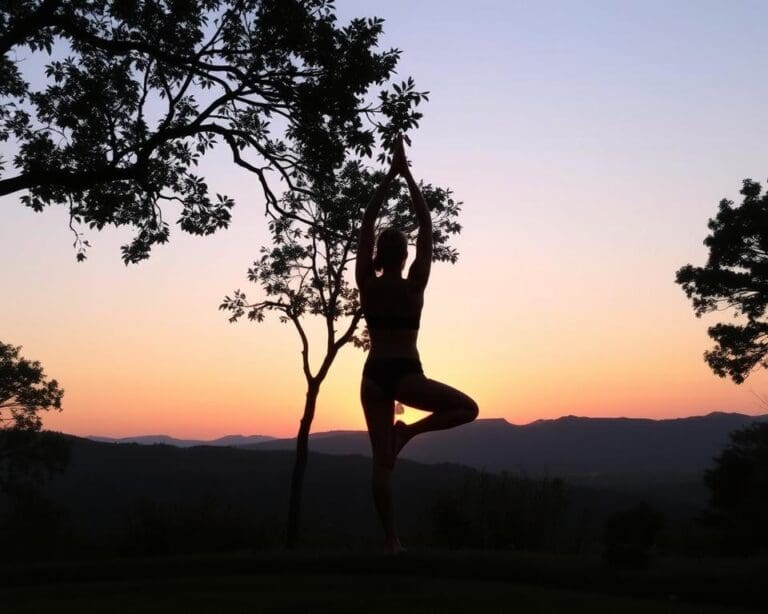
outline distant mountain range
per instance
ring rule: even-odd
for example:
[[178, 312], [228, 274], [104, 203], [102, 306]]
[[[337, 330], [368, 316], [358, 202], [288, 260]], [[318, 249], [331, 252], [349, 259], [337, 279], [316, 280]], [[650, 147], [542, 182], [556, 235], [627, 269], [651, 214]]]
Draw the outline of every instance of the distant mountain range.
[[119, 438], [114, 438], [93, 435], [85, 437], [93, 441], [108, 443], [134, 443], [146, 445], [162, 444], [185, 448], [198, 446], [239, 447], [256, 444], [274, 439], [273, 437], [260, 435], [242, 436], [244, 435], [232, 435], [226, 436], [213, 440], [197, 440], [179, 439], [171, 437], [167, 435], [150, 435]]
[[[589, 418], [568, 416], [552, 420], [540, 420], [521, 426], [511, 424], [503, 419], [482, 419], [452, 430], [426, 434], [411, 441], [403, 451], [402, 457], [423, 463], [455, 463], [495, 472], [506, 471], [525, 474], [532, 477], [559, 476], [581, 484], [618, 487], [628, 481], [653, 480], [671, 484], [698, 479], [729, 440], [729, 433], [757, 421], [768, 421], [768, 415], [752, 416], [736, 413], [713, 412], [705, 416], [660, 420], [625, 418]], [[115, 440], [91, 437], [100, 441], [147, 443], [162, 443], [184, 447], [200, 445], [231, 446], [265, 451], [294, 449], [295, 439], [278, 439], [261, 436], [232, 436], [210, 441], [177, 440], [166, 436], [150, 436]], [[327, 454], [370, 455], [370, 444], [365, 431], [332, 431], [310, 435], [310, 451]]]
[[[403, 450], [403, 457], [422, 462], [454, 462], [495, 471], [502, 470], [533, 473], [566, 474], [632, 470], [641, 471], [683, 471], [696, 470], [711, 460], [728, 441], [730, 432], [756, 421], [768, 420], [768, 415], [758, 416], [716, 412], [705, 416], [675, 419], [591, 418], [568, 416], [552, 420], [541, 420], [522, 426], [513, 425], [502, 419], [484, 419], [449, 431], [430, 433], [416, 438]], [[370, 454], [370, 446], [366, 432], [344, 431], [335, 433], [320, 433], [311, 437], [312, 451], [339, 454]], [[261, 449], [287, 449], [293, 447], [294, 439], [275, 439], [252, 446]]]

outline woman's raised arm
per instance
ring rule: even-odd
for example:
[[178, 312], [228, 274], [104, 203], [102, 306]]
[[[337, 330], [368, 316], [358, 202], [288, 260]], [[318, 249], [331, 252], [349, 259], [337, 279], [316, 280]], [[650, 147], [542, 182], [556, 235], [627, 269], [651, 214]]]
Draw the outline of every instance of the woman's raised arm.
[[407, 183], [411, 198], [411, 207], [417, 219], [419, 226], [416, 247], [416, 255], [408, 274], [408, 281], [422, 289], [427, 285], [432, 261], [432, 224], [429, 210], [418, 186], [412, 175], [406, 160], [401, 136], [398, 146], [402, 151], [402, 158], [405, 162], [401, 172]]
[[365, 280], [374, 274], [373, 257], [375, 226], [375, 222], [379, 214], [380, 209], [384, 201], [390, 184], [398, 172], [395, 158], [393, 157], [392, 165], [382, 182], [374, 192], [366, 207], [361, 224], [359, 235], [356, 258], [355, 277], [358, 288], [362, 287]]

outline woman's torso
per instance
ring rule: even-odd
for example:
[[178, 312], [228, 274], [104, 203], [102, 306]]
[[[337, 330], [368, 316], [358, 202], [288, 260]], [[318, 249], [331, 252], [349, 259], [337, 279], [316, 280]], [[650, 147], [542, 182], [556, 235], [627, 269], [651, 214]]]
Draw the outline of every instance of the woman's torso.
[[361, 289], [361, 304], [367, 323], [371, 344], [368, 359], [401, 357], [418, 359], [417, 340], [421, 312], [423, 305], [423, 290], [414, 288], [407, 280], [397, 276], [371, 277]]

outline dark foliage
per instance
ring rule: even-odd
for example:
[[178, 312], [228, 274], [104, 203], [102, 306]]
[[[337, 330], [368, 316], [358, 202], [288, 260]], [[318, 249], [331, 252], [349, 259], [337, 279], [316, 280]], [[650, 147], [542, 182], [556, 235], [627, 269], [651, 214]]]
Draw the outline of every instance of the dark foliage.
[[604, 526], [604, 558], [610, 565], [622, 568], [641, 568], [646, 566], [650, 559], [651, 550], [660, 532], [664, 526], [664, 516], [648, 504], [642, 503], [629, 509], [615, 513], [608, 517]]
[[559, 479], [547, 479], [535, 480], [505, 473], [493, 474], [482, 472], [471, 472], [460, 487], [444, 491], [437, 499], [432, 509], [433, 537], [438, 545], [451, 548], [511, 549], [539, 550], [556, 543], [567, 505], [566, 485]]
[[12, 494], [40, 482], [53, 473], [63, 471], [69, 460], [69, 447], [67, 441], [55, 433], [15, 429], [2, 429], [0, 433], [0, 490], [4, 490]]
[[56, 380], [46, 380], [42, 365], [37, 361], [31, 361], [20, 356], [21, 348], [0, 342], [0, 429], [10, 428], [28, 431], [39, 431], [41, 426], [40, 411], [60, 410], [63, 393]]
[[32, 558], [45, 559], [56, 555], [64, 537], [67, 518], [67, 509], [44, 494], [37, 483], [14, 481], [5, 506], [0, 505], [0, 548], [3, 552], [5, 561], [15, 561]]
[[722, 528], [731, 542], [732, 549], [740, 551], [753, 551], [768, 548], [768, 526], [765, 521], [768, 516], [768, 423], [756, 423], [749, 427], [735, 431], [731, 435], [731, 442], [715, 460], [715, 466], [705, 472], [705, 481], [710, 490], [711, 496], [710, 504], [714, 513], [708, 519]]
[[[0, 560], [13, 566], [22, 552], [26, 558], [87, 558], [93, 556], [140, 555], [259, 550], [283, 546], [285, 515], [293, 457], [290, 451], [266, 451], [206, 446], [180, 448], [164, 445], [111, 444], [66, 437], [71, 444], [71, 461], [65, 469], [15, 501], [0, 493]], [[613, 511], [631, 509], [641, 499], [639, 490], [628, 494], [513, 476], [489, 475], [483, 487], [479, 472], [456, 464], [420, 464], [402, 458], [394, 486], [404, 541], [414, 547], [508, 549], [595, 554], [604, 551], [604, 522]], [[370, 495], [370, 459], [357, 455], [311, 454], [305, 487], [305, 507], [313, 512], [302, 519], [302, 544], [314, 546], [375, 548], [378, 544], [374, 530], [376, 515]], [[665, 514], [665, 526], [650, 552], [666, 554], [711, 555], [724, 553], [708, 527], [705, 531], [689, 517], [660, 506]], [[33, 532], [35, 523], [40, 523], [40, 540], [23, 540], [24, 531]]]
[[768, 322], [764, 319], [768, 300], [768, 194], [761, 194], [761, 184], [745, 178], [740, 194], [744, 196], [742, 204], [735, 207], [733, 201], [722, 199], [717, 216], [708, 223], [711, 233], [704, 241], [710, 252], [705, 267], [684, 266], [677, 271], [676, 279], [692, 302], [697, 317], [709, 312], [732, 309], [735, 316], [743, 316], [746, 320], [740, 324], [718, 323], [708, 329], [709, 335], [715, 342], [715, 349], [705, 352], [705, 359], [714, 372], [722, 377], [730, 376], [736, 383], [741, 383], [756, 366], [768, 367]]
[[62, 440], [48, 433], [40, 433], [42, 423], [41, 412], [53, 410], [60, 411], [63, 392], [56, 380], [47, 380], [42, 365], [37, 361], [31, 361], [20, 356], [21, 348], [0, 342], [0, 490], [20, 488], [19, 483], [41, 477], [44, 472], [61, 468], [66, 462], [67, 456], [66, 447]]
[[[63, 473], [58, 473], [40, 486], [41, 515], [47, 515], [60, 526], [55, 532], [57, 556], [75, 558], [93, 555], [139, 555], [252, 550], [284, 545], [285, 514], [294, 455], [288, 451], [264, 452], [225, 447], [176, 448], [164, 445], [105, 444], [71, 437], [71, 462]], [[303, 544], [349, 545], [375, 543], [371, 536], [376, 517], [370, 494], [370, 459], [358, 456], [311, 455], [305, 488], [305, 506], [313, 512], [302, 521]], [[430, 533], [427, 507], [438, 491], [460, 483], [468, 469], [454, 465], [446, 466], [424, 465], [402, 461], [403, 471], [395, 486], [403, 532], [410, 544]], [[14, 559], [4, 558], [15, 538], [15, 527], [20, 527], [19, 506], [0, 493], [0, 519], [15, 519], [13, 525], [0, 523], [0, 560], [9, 563]], [[30, 551], [29, 556], [45, 556], [49, 544], [40, 544], [42, 550]]]
[[260, 528], [268, 526], [267, 520], [258, 524], [246, 516], [240, 508], [216, 493], [208, 493], [197, 499], [182, 503], [176, 502], [172, 503], [143, 498], [132, 501], [125, 515], [124, 532], [119, 543], [120, 551], [129, 555], [164, 555], [188, 552], [213, 552], [236, 551], [250, 548], [277, 545], [278, 532], [271, 525], [271, 534]]
[[[0, 140], [12, 140], [17, 152], [11, 164], [16, 174], [0, 177], [0, 195], [27, 190], [21, 202], [38, 211], [55, 203], [68, 207], [79, 260], [89, 245], [78, 227], [130, 226], [137, 230], [134, 239], [122, 249], [125, 263], [146, 259], [152, 246], [168, 240], [169, 228], [160, 205], [172, 201], [180, 205], [179, 224], [184, 231], [204, 236], [228, 225], [233, 201], [223, 194], [212, 196], [205, 179], [193, 172], [202, 155], [219, 144], [229, 151], [234, 163], [255, 174], [266, 196], [268, 212], [281, 212], [267, 177], [270, 169], [293, 189], [298, 174], [310, 174], [318, 183], [339, 167], [347, 151], [370, 157], [378, 141], [388, 147], [397, 133], [415, 126], [421, 115], [414, 108], [426, 97], [410, 79], [388, 88], [384, 85], [394, 73], [400, 50], [377, 51], [383, 19], [356, 19], [343, 26], [337, 23], [333, 0], [119, 0], [26, 0], [5, 2], [0, 10]], [[39, 54], [48, 58], [41, 90], [30, 85], [40, 77], [23, 73], [26, 60]]]

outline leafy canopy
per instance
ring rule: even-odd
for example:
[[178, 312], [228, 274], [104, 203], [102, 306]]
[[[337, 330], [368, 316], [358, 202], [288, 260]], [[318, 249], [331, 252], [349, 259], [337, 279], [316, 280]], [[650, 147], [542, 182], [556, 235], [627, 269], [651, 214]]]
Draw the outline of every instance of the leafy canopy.
[[25, 484], [29, 478], [39, 479], [44, 471], [60, 470], [67, 462], [67, 446], [65, 441], [51, 433], [41, 433], [42, 421], [40, 412], [53, 410], [60, 411], [63, 392], [55, 379], [47, 380], [41, 362], [25, 359], [20, 354], [21, 348], [0, 342], [0, 492], [8, 492]]
[[21, 348], [0, 342], [0, 430], [11, 429], [39, 431], [41, 427], [40, 411], [60, 410], [63, 392], [55, 379], [46, 380], [43, 368], [40, 362], [27, 360], [20, 355]]
[[[172, 200], [178, 208], [178, 223], [187, 232], [204, 236], [229, 225], [233, 199], [223, 194], [212, 195], [206, 181], [194, 169], [204, 154], [220, 144], [231, 156], [233, 163], [255, 174], [272, 213], [282, 213], [268, 173], [280, 178], [292, 190], [302, 174], [319, 184], [340, 167], [347, 151], [370, 157], [378, 143], [388, 147], [397, 133], [413, 127], [421, 115], [414, 109], [427, 94], [417, 91], [411, 79], [387, 88], [399, 58], [399, 49], [377, 50], [383, 19], [355, 19], [345, 26], [337, 23], [333, 0], [10, 0], [0, 10], [0, 141], [9, 141], [14, 154], [10, 175], [0, 158], [0, 196], [26, 190], [21, 202], [37, 211], [55, 203], [68, 207], [79, 260], [89, 245], [78, 227], [130, 226], [137, 232], [122, 254], [126, 264], [147, 258], [153, 245], [168, 241], [169, 227], [162, 210]], [[47, 58], [42, 88], [22, 70], [30, 58], [41, 55]]]
[[739, 206], [726, 199], [721, 200], [717, 216], [707, 224], [712, 233], [703, 241], [710, 251], [706, 266], [698, 267], [688, 264], [677, 271], [676, 279], [692, 302], [697, 317], [709, 312], [732, 309], [736, 317], [743, 317], [742, 323], [717, 323], [708, 329], [709, 336], [715, 341], [715, 348], [705, 353], [705, 359], [714, 372], [722, 377], [730, 376], [736, 383], [741, 383], [756, 366], [768, 367], [768, 322], [765, 317], [768, 304], [768, 194], [761, 194], [761, 184], [745, 179], [740, 193], [745, 197]]

